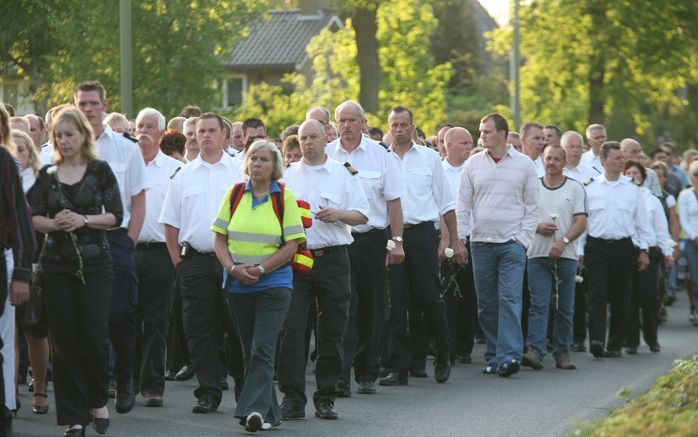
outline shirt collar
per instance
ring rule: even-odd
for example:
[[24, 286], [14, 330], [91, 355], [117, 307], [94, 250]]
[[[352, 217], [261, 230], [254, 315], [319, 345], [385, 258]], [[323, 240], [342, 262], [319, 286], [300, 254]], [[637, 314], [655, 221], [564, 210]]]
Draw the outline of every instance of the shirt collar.
[[[206, 165], [211, 166], [223, 165], [229, 168], [233, 168], [235, 165], [233, 158], [224, 151], [223, 151], [222, 155], [218, 162], [212, 164], [210, 163], [205, 163]], [[189, 162], [187, 165], [191, 165], [195, 169], [204, 165], [204, 162], [200, 154], [197, 158]]]
[[[517, 152], [516, 151], [513, 146], [509, 145], [505, 153], [502, 157], [502, 158], [507, 155], [510, 157], [514, 157]], [[491, 149], [488, 148], [484, 150], [490, 157], [490, 158], [494, 159], [491, 154]], [[531, 158], [526, 157], [529, 159]]]
[[[277, 181], [272, 180], [270, 185], [269, 194], [274, 193], [282, 191], [281, 190], [279, 185]], [[251, 180], [247, 180], [245, 187], [245, 191], [252, 191]]]
[[632, 184], [632, 179], [627, 176], [621, 174], [618, 180], [616, 181], [608, 181], [604, 172], [597, 177], [593, 179], [597, 180], [600, 183], [605, 183], [603, 182], [610, 183], [631, 184]]
[[325, 160], [322, 164], [314, 166], [305, 163], [303, 159], [296, 165], [298, 165], [302, 168], [307, 171], [307, 167], [319, 167], [327, 171], [327, 164], [330, 159], [328, 155], [325, 152]]

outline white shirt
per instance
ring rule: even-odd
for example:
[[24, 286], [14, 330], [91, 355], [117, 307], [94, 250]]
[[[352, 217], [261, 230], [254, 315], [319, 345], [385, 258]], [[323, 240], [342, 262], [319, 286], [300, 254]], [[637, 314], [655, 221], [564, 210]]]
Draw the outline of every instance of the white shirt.
[[585, 184], [595, 177], [602, 173], [592, 167], [586, 164], [580, 162], [574, 169], [570, 169], [566, 167], [563, 170], [563, 175], [564, 175], [582, 184]]
[[177, 160], [166, 155], [162, 151], [158, 150], [155, 158], [146, 165], [146, 174], [149, 188], [146, 191], [146, 211], [143, 226], [139, 235], [138, 242], [165, 242], [164, 225], [158, 221], [162, 210], [165, 197], [174, 177], [183, 164]]
[[591, 149], [586, 152], [582, 154], [581, 163], [588, 165], [596, 170], [600, 173], [604, 173], [604, 169], [601, 163], [600, 157], [594, 153], [593, 149]]
[[369, 205], [358, 175], [353, 175], [342, 163], [328, 158], [324, 164], [313, 166], [308, 165], [303, 161], [291, 164], [285, 171], [284, 182], [297, 198], [309, 202], [313, 218], [311, 227], [306, 230], [307, 245], [309, 249], [318, 249], [331, 246], [351, 244], [354, 240], [351, 234], [351, 227], [341, 222], [327, 223], [315, 219], [314, 216], [323, 206], [337, 209], [357, 211], [367, 217], [369, 213]]
[[97, 148], [99, 152], [98, 158], [108, 163], [117, 180], [123, 207], [123, 220], [120, 227], [127, 229], [130, 220], [132, 203], [131, 198], [137, 195], [148, 187], [144, 161], [137, 143], [112, 130], [109, 126], [105, 124], [103, 132], [96, 141]]
[[43, 145], [39, 156], [42, 166], [50, 164], [53, 164], [54, 160], [54, 150], [53, 146], [49, 141]]
[[214, 252], [214, 234], [210, 229], [210, 224], [215, 221], [222, 200], [227, 191], [235, 184], [244, 180], [243, 174], [236, 160], [223, 152], [220, 160], [214, 164], [207, 163], [199, 156], [184, 167], [173, 180], [165, 197], [163, 208], [159, 219], [160, 223], [167, 224], [179, 229], [179, 244], [187, 242], [198, 252]]
[[[537, 233], [534, 236], [532, 243], [528, 249], [527, 254], [528, 258], [547, 257], [554, 243], [562, 238], [573, 225], [577, 216], [582, 215], [586, 216], [586, 194], [582, 184], [570, 178], [565, 178], [563, 184], [555, 188], [550, 188], [545, 185], [543, 178], [539, 178], [539, 200], [538, 223], [554, 223], [558, 229], [552, 236], [547, 236]], [[577, 259], [575, 243], [566, 244], [562, 254], [561, 258]], [[556, 220], [552, 218], [551, 214], [556, 214]]]
[[26, 194], [29, 190], [34, 184], [36, 180], [32, 167], [28, 167], [21, 170], [20, 173], [24, 193]]
[[399, 171], [395, 160], [389, 150], [370, 138], [362, 135], [359, 146], [350, 153], [341, 144], [341, 137], [328, 144], [325, 149], [327, 156], [341, 163], [348, 162], [359, 171], [358, 175], [369, 203], [368, 224], [354, 226], [351, 231], [360, 233], [367, 232], [375, 228], [384, 230], [389, 224], [387, 206], [387, 201], [395, 200], [404, 196], [406, 192], [404, 183]]
[[[632, 238], [634, 243], [641, 249], [648, 249], [648, 243], [651, 238], [652, 231], [647, 215], [647, 210], [642, 190], [631, 181], [628, 177], [621, 175], [617, 181], [608, 181], [604, 173], [595, 178], [586, 186], [589, 212], [587, 231], [589, 236], [604, 239], [613, 239]], [[580, 247], [584, 246], [585, 241], [580, 238]]]
[[693, 240], [698, 237], [698, 200], [696, 196], [694, 188], [687, 188], [682, 190], [678, 197], [678, 209], [680, 224], [683, 231], [686, 235], [686, 239]]
[[[454, 197], [457, 202], [458, 196], [458, 191], [460, 184], [461, 173], [465, 162], [465, 160], [461, 165], [456, 167], [450, 164], [446, 158], [442, 162], [446, 177], [448, 181], [448, 185], [451, 190]], [[440, 222], [434, 225], [439, 229]], [[472, 229], [472, 222], [470, 227]]]
[[442, 215], [456, 209], [455, 197], [448, 184], [438, 152], [427, 147], [413, 143], [411, 148], [406, 152], [402, 158], [390, 148], [393, 156], [406, 185], [407, 190], [405, 196], [401, 198], [404, 225], [413, 225], [425, 222], [437, 223]]
[[545, 174], [545, 170], [541, 155], [534, 161], [534, 163], [535, 167], [538, 178], [542, 178]]
[[671, 238], [669, 234], [667, 218], [663, 206], [658, 198], [647, 188], [641, 188], [644, 198], [650, 224], [652, 230], [651, 237], [648, 241], [648, 247], [658, 247], [664, 256], [672, 256], [673, 250], [670, 245], [669, 241]]

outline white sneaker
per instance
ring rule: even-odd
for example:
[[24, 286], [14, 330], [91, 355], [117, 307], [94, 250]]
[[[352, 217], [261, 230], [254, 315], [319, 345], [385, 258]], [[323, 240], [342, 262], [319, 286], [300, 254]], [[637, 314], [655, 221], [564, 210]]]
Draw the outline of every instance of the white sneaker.
[[247, 416], [245, 429], [249, 432], [255, 432], [263, 429], [264, 422], [261, 414], [257, 412], [254, 412]]

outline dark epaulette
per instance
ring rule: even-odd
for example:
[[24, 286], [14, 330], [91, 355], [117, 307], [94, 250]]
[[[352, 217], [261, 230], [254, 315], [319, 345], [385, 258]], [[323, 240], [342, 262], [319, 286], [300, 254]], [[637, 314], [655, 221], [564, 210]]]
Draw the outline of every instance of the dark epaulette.
[[126, 138], [130, 140], [135, 143], [137, 143], [138, 142], [136, 138], [132, 137], [128, 132], [124, 132], [123, 135]]
[[385, 148], [388, 153], [390, 152], [389, 146], [384, 143], [381, 141], [377, 143], [379, 143], [383, 148]]
[[170, 179], [173, 179], [176, 175], [181, 169], [183, 167], [178, 167], [170, 177]]
[[358, 174], [358, 170], [354, 167], [348, 162], [345, 162], [343, 165], [353, 176], [357, 174]]

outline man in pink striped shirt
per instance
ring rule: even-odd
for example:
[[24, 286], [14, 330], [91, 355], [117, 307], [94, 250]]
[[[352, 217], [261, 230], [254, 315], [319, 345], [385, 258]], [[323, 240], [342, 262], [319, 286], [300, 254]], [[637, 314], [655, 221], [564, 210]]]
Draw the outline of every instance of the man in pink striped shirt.
[[538, 194], [538, 183], [535, 166], [530, 159], [507, 144], [508, 124], [505, 118], [496, 112], [482, 118], [479, 129], [485, 151], [476, 154], [467, 160], [462, 171], [457, 210], [458, 232], [462, 240], [469, 234], [478, 303], [479, 321], [487, 343], [485, 358], [487, 363], [482, 372], [507, 377], [519, 371], [523, 348], [521, 321], [523, 276], [526, 262], [526, 248], [532, 240], [537, 226]]

